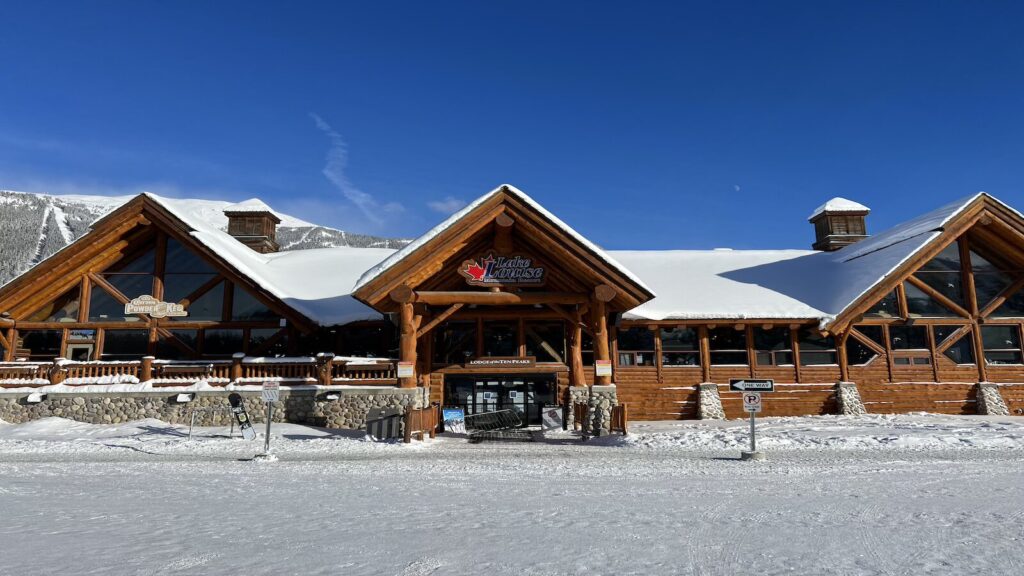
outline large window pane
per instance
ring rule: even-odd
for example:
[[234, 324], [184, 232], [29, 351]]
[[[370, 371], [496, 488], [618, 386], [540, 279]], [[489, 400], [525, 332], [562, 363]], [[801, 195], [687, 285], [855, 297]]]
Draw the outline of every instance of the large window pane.
[[777, 366], [793, 364], [793, 356], [791, 342], [791, 334], [788, 326], [768, 329], [758, 328], [753, 329], [755, 351], [758, 366]]
[[485, 322], [483, 336], [483, 356], [490, 357], [513, 357], [518, 356], [518, 332], [516, 323], [507, 322]]
[[91, 291], [89, 314], [89, 320], [93, 322], [137, 322], [142, 320], [139, 315], [125, 315], [124, 311], [125, 305], [116, 299], [100, 286], [94, 285]]
[[[957, 364], [974, 364], [974, 351], [970, 330], [962, 335], [949, 347], [944, 351], [944, 355]], [[945, 342], [948, 339], [959, 330], [963, 326], [952, 325], [947, 326], [933, 326], [934, 338], [937, 348], [942, 346]]]
[[1024, 290], [1018, 290], [1008, 297], [1005, 302], [996, 309], [991, 315], [993, 317], [1024, 317]]
[[203, 354], [213, 356], [229, 356], [243, 351], [243, 331], [240, 329], [208, 329], [204, 331], [203, 340]]
[[915, 350], [928, 349], [927, 328], [926, 326], [889, 325], [890, 345], [893, 350]]
[[224, 283], [220, 282], [216, 286], [205, 293], [194, 302], [188, 304], [185, 308], [188, 316], [180, 317], [171, 317], [170, 319], [176, 321], [221, 321], [223, 312], [224, 302], [223, 296], [224, 292]]
[[109, 361], [114, 360], [137, 360], [146, 355], [148, 350], [149, 330], [106, 330], [103, 337], [103, 347], [101, 359]]
[[189, 274], [169, 273], [165, 275], [164, 288], [164, 301], [176, 303], [180, 302], [192, 294], [211, 280], [218, 276], [215, 274]]
[[949, 245], [940, 254], [920, 268], [914, 275], [934, 289], [954, 302], [960, 305], [964, 305], [962, 280], [963, 276], [959, 254], [959, 245], [956, 241]]
[[535, 357], [538, 362], [554, 362], [567, 364], [566, 355], [566, 343], [564, 326], [562, 322], [526, 322], [525, 330], [526, 355]]
[[970, 254], [978, 306], [982, 309], [1013, 282], [1013, 273], [993, 263], [972, 249]]
[[709, 337], [710, 359], [712, 365], [748, 365], [748, 358], [746, 347], [746, 330], [737, 330], [732, 327], [710, 329], [708, 333]]
[[108, 273], [137, 273], [150, 275], [155, 272], [155, 249], [151, 248], [142, 254], [135, 256], [131, 256], [113, 264], [104, 271]]
[[197, 255], [186, 248], [175, 239], [169, 238], [167, 244], [167, 256], [165, 264], [165, 271], [168, 273], [207, 273], [212, 274], [216, 272], [213, 268]]
[[662, 343], [662, 366], [700, 366], [700, 360], [698, 331], [693, 328], [687, 327], [663, 328], [659, 329]]
[[434, 355], [434, 362], [447, 365], [464, 363], [469, 359], [476, 355], [476, 340], [477, 326], [475, 322], [448, 322], [435, 330]]
[[986, 363], [995, 365], [1004, 364], [1022, 364], [1022, 356], [1019, 329], [1016, 325], [997, 326], [991, 325], [981, 327], [985, 359]]
[[251, 329], [250, 332], [248, 351], [249, 355], [254, 355], [258, 352], [261, 356], [271, 357], [284, 356], [287, 352], [287, 339], [286, 334], [282, 334], [268, 347], [264, 350], [260, 349], [265, 345], [280, 332], [284, 329], [277, 328], [270, 328], [268, 329]]
[[103, 278], [126, 297], [131, 300], [143, 295], [151, 295], [153, 291], [153, 276], [146, 274], [104, 274]]
[[33, 322], [77, 322], [79, 313], [80, 303], [80, 286], [76, 286], [41, 308], [29, 316], [27, 320]]
[[898, 297], [895, 291], [888, 294], [865, 313], [865, 317], [895, 318], [900, 316], [898, 302]]
[[32, 361], [48, 361], [60, 356], [63, 334], [63, 330], [37, 330], [23, 331], [19, 330], [18, 334], [21, 339], [20, 347], [29, 350], [28, 360]]
[[654, 332], [645, 327], [632, 327], [619, 330], [617, 336], [618, 353], [620, 366], [653, 366], [655, 362], [655, 355]]
[[851, 335], [846, 341], [846, 346], [847, 362], [851, 365], [866, 365], [879, 355], [873, 349], [863, 342], [857, 336]]
[[833, 365], [838, 364], [838, 358], [834, 338], [830, 336], [823, 336], [819, 331], [809, 328], [803, 328], [798, 333], [801, 365], [807, 366], [820, 365]]
[[958, 315], [941, 304], [910, 282], [904, 282], [904, 289], [907, 299], [907, 304], [908, 314], [912, 317], [957, 317]]
[[265, 305], [244, 289], [236, 285], [233, 289], [234, 291], [232, 306], [232, 316], [233, 320], [242, 321], [271, 321], [278, 320], [279, 316]]

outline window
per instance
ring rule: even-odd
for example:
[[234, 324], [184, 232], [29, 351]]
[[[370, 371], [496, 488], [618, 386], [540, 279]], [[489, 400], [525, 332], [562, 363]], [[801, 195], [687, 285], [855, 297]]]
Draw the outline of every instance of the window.
[[108, 330], [104, 331], [101, 360], [111, 361], [118, 360], [137, 360], [146, 355], [148, 350], [149, 330]]
[[156, 343], [155, 354], [157, 358], [163, 359], [174, 360], [190, 358], [198, 355], [197, 352], [198, 330], [172, 330], [173, 339], [158, 334], [158, 339]]
[[222, 281], [200, 296], [194, 302], [188, 303], [185, 307], [188, 316], [180, 317], [171, 317], [170, 320], [175, 321], [221, 321], [223, 317], [224, 301], [224, 282]]
[[483, 332], [483, 357], [519, 357], [518, 334], [518, 324], [509, 322], [485, 322]]
[[276, 313], [272, 311], [254, 296], [244, 289], [236, 285], [233, 286], [232, 319], [238, 321], [278, 321], [279, 317]]
[[915, 285], [909, 282], [904, 282], [904, 290], [907, 301], [907, 309], [909, 317], [955, 317], [959, 316], [931, 297]]
[[21, 338], [20, 347], [28, 350], [28, 360], [33, 361], [48, 361], [60, 356], [63, 334], [63, 330], [40, 330], [20, 331], [18, 333]]
[[898, 299], [896, 292], [892, 291], [883, 298], [865, 313], [865, 317], [892, 318], [900, 317]]
[[564, 326], [562, 322], [526, 322], [524, 327], [525, 333], [526, 355], [535, 357], [537, 362], [553, 362], [567, 364], [566, 351], [566, 342]]
[[593, 366], [595, 358], [593, 337], [588, 332], [584, 330], [581, 337], [581, 354], [584, 366]]
[[130, 300], [142, 295], [151, 295], [153, 291], [153, 285], [155, 266], [155, 250], [151, 248], [140, 255], [126, 258], [116, 263], [105, 270], [102, 276], [105, 280]]
[[80, 305], [80, 286], [76, 286], [27, 317], [27, 321], [34, 322], [77, 322]]
[[662, 366], [700, 366], [699, 337], [696, 329], [687, 327], [676, 327], [674, 328], [660, 328], [660, 335], [662, 346]]
[[[955, 342], [946, 349], [943, 353], [949, 359], [957, 364], [975, 364], [973, 344], [970, 331], [966, 331]], [[938, 326], [933, 326], [934, 340], [937, 349], [942, 347], [944, 343], [963, 327], [955, 325], [947, 326]]]
[[617, 336], [619, 366], [653, 366], [655, 362], [655, 332], [645, 327], [633, 327], [619, 330]]
[[230, 356], [236, 353], [243, 352], [243, 331], [240, 329], [208, 329], [204, 331], [202, 351], [203, 355], [218, 356]]
[[[938, 255], [915, 272], [914, 276], [952, 301], [962, 306], [964, 302], [962, 279], [963, 275], [959, 253], [959, 246], [958, 242], [953, 242]], [[908, 307], [911, 301], [908, 294]]]
[[204, 260], [173, 238], [168, 238], [167, 245], [164, 279], [164, 300], [168, 302], [179, 302], [191, 295], [205, 284], [217, 276], [216, 271]]
[[793, 366], [793, 357], [790, 328], [770, 328], [769, 329], [757, 328], [753, 330], [757, 366]]
[[893, 354], [893, 364], [898, 365], [931, 365], [931, 355], [928, 344], [927, 327], [918, 325], [891, 325], [888, 327], [891, 347]]
[[91, 292], [88, 319], [92, 322], [136, 322], [141, 321], [141, 317], [137, 315], [125, 315], [125, 305], [111, 295], [99, 285], [93, 285]]
[[[259, 354], [263, 356], [272, 357], [277, 357], [286, 355], [287, 351], [287, 335], [285, 330], [278, 328], [270, 328], [262, 329], [254, 328], [249, 331], [249, 335], [248, 354], [253, 355]], [[267, 346], [272, 339], [275, 341]], [[280, 337], [276, 336], [281, 333]]]
[[476, 355], [476, 340], [477, 326], [476, 322], [447, 322], [435, 331], [434, 354], [434, 362], [447, 365], [464, 363], [470, 358]]
[[1014, 275], [1007, 266], [1000, 266], [971, 249], [970, 254], [977, 300], [979, 308], [983, 309], [997, 296], [1012, 283]]
[[1003, 304], [998, 307], [991, 315], [993, 317], [1013, 317], [1017, 318], [1024, 317], [1024, 290], [1018, 290], [1008, 297]]
[[985, 363], [993, 365], [1018, 365], [1024, 363], [1020, 343], [1019, 327], [1015, 325], [990, 325], [981, 327]]
[[[874, 349], [861, 340], [859, 336], [852, 334], [846, 340], [846, 345], [847, 362], [851, 365], [866, 365], [876, 358], [878, 354]], [[869, 327], [872, 328], [881, 328], [879, 327]], [[858, 330], [863, 327], [857, 327]]]
[[800, 362], [802, 366], [829, 365], [838, 365], [838, 357], [835, 342], [833, 336], [823, 336], [817, 329], [807, 328], [802, 328], [798, 334]]
[[733, 327], [709, 329], [709, 336], [710, 360], [711, 365], [748, 365], [748, 360], [746, 345], [746, 330], [738, 330]]

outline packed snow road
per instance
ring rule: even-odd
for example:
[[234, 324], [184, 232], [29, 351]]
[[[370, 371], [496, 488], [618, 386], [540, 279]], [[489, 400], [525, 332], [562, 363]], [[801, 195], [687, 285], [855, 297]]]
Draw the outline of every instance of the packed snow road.
[[583, 444], [565, 437], [532, 444], [469, 444], [459, 438], [404, 445], [371, 443], [352, 435], [284, 425], [274, 433], [279, 462], [243, 462], [258, 450], [257, 443], [214, 437], [224, 431], [205, 429], [202, 437], [188, 443], [180, 429], [154, 421], [102, 427], [55, 420], [0, 426], [0, 574], [315, 574], [372, 575], [480, 574], [508, 575], [621, 574], [1024, 574], [1024, 418], [904, 417], [764, 419], [761, 446], [770, 453], [768, 462], [737, 461], [746, 423], [658, 423], [640, 426], [627, 438], [600, 439]]

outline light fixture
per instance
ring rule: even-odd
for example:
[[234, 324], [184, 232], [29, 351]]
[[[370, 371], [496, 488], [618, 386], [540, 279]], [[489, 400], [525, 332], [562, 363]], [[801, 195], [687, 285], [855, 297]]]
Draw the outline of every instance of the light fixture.
[[340, 394], [336, 393], [329, 393], [324, 395], [324, 397], [323, 397], [325, 401], [335, 401], [340, 399]]
[[35, 404], [40, 403], [47, 399], [47, 394], [38, 392], [33, 392], [28, 395], [25, 401], [30, 404]]
[[178, 404], [188, 403], [195, 399], [195, 393], [180, 393], [176, 395], [175, 402], [180, 403]]

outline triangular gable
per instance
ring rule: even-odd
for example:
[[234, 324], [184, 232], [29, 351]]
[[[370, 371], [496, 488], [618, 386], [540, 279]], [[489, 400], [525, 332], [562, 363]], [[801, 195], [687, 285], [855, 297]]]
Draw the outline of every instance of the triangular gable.
[[[221, 255], [227, 252], [240, 255], [242, 250], [251, 250], [224, 233], [219, 233], [239, 246], [228, 249], [218, 249], [196, 237], [199, 232], [193, 222], [186, 221], [168, 207], [168, 200], [146, 193], [136, 197], [92, 224], [89, 232], [0, 288], [0, 310], [18, 310], [27, 299], [43, 300], [53, 292], [54, 298], [77, 282], [79, 277], [89, 272], [104, 269], [108, 260], [115, 257], [154, 225], [214, 266], [217, 272], [252, 294], [256, 294], [273, 305], [281, 315], [300, 327], [308, 329], [315, 325], [312, 320], [283, 301], [240, 267]], [[46, 286], [41, 290], [32, 288], [36, 286]]]
[[580, 274], [589, 276], [588, 281], [592, 284], [608, 284], [615, 288], [617, 294], [611, 305], [621, 310], [633, 308], [654, 297], [653, 292], [635, 275], [602, 250], [545, 209], [523, 192], [509, 185], [502, 185], [479, 198], [362, 275], [353, 289], [353, 296], [379, 310], [390, 309], [387, 294], [400, 286], [421, 282], [414, 273], [426, 269], [439, 272], [438, 264], [470, 245], [471, 238], [507, 211], [515, 219], [523, 219], [517, 226], [529, 229], [534, 236], [529, 240], [547, 246], [547, 258], [561, 258], [578, 267]]

